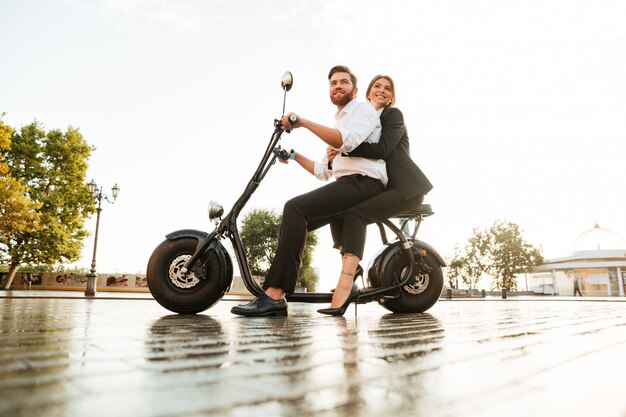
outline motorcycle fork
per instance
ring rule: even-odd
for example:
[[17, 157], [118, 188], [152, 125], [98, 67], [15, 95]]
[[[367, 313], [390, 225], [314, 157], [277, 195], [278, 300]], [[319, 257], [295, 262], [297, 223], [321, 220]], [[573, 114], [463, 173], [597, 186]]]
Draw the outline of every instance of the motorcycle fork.
[[255, 296], [263, 295], [264, 291], [253, 278], [248, 264], [243, 244], [236, 224], [232, 223], [229, 228], [229, 237], [233, 246], [237, 262], [241, 272], [245, 287]]
[[211, 232], [208, 236], [198, 243], [193, 255], [186, 261], [182, 269], [182, 273], [185, 275], [189, 275], [190, 269], [200, 257], [203, 254], [207, 251], [212, 241], [216, 238], [217, 230]]

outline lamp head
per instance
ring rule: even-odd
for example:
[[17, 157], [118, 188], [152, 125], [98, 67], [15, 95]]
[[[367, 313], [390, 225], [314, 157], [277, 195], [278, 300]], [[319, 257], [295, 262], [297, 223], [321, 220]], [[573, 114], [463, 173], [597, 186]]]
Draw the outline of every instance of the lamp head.
[[211, 200], [209, 204], [208, 212], [210, 220], [212, 220], [218, 218], [222, 215], [224, 211], [223, 206], [218, 203], [218, 202]]
[[93, 179], [88, 184], [88, 189], [90, 194], [92, 198], [95, 197], [96, 192], [97, 188], [97, 185]]
[[113, 198], [116, 199], [119, 193], [120, 189], [116, 182], [116, 184], [111, 188]]

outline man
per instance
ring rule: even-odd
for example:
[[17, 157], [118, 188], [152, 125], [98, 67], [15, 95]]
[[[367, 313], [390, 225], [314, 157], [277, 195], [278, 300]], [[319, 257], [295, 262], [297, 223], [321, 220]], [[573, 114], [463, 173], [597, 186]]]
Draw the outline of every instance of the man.
[[578, 278], [575, 278], [574, 281], [574, 297], [577, 294], [582, 297], [582, 294], [580, 290], [580, 286]]
[[[233, 307], [231, 313], [249, 316], [287, 315], [285, 294], [294, 292], [307, 233], [326, 224], [349, 208], [383, 191], [387, 181], [385, 161], [338, 155], [333, 161], [331, 168], [326, 155], [321, 162], [315, 162], [295, 152], [291, 157], [310, 173], [325, 181], [334, 175], [337, 180], [315, 190], [289, 200], [284, 206], [283, 217], [276, 254], [264, 282], [265, 293], [247, 304]], [[303, 127], [340, 153], [351, 151], [364, 141], [375, 143], [379, 141], [381, 128], [378, 115], [368, 103], [360, 103], [355, 100], [358, 91], [356, 78], [349, 68], [335, 65], [328, 74], [330, 100], [337, 108], [335, 126], [328, 127], [291, 113], [283, 118], [283, 128], [290, 129]], [[343, 232], [347, 242], [353, 238], [350, 234], [355, 232], [346, 228]], [[288, 118], [292, 115], [296, 117], [296, 123], [290, 123]]]

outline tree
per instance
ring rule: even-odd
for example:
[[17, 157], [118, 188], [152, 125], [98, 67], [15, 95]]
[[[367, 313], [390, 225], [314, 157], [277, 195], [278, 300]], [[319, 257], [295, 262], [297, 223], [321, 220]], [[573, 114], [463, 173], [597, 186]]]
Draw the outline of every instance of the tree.
[[514, 277], [518, 274], [531, 271], [532, 267], [543, 262], [543, 258], [539, 249], [535, 248], [523, 240], [520, 228], [517, 224], [509, 222], [498, 221], [489, 229], [490, 242], [491, 271], [494, 277], [494, 283], [496, 288], [500, 289], [513, 290], [517, 290], [517, 281]]
[[452, 275], [459, 274], [465, 284], [474, 289], [484, 274], [489, 274], [493, 277], [492, 288], [512, 290], [517, 290], [516, 275], [522, 273], [530, 271], [532, 267], [543, 262], [543, 258], [539, 250], [523, 240], [520, 227], [515, 223], [499, 221], [487, 230], [474, 229], [473, 234], [468, 240], [462, 254], [456, 255], [454, 260], [450, 263]]
[[[22, 192], [24, 207], [21, 212], [29, 214], [36, 220], [24, 227], [3, 223], [0, 233], [0, 260], [9, 265], [9, 273], [4, 288], [8, 290], [19, 265], [51, 264], [76, 261], [80, 256], [84, 239], [89, 233], [83, 229], [84, 222], [95, 209], [94, 205], [85, 183], [87, 164], [92, 149], [84, 140], [78, 129], [69, 127], [66, 132], [54, 129], [46, 133], [37, 121], [22, 127], [20, 133], [12, 132], [9, 147], [2, 149], [2, 161], [7, 169], [7, 178], [11, 178], [14, 183], [13, 193]], [[7, 189], [3, 188], [3, 193], [8, 193]]]
[[37, 211], [39, 204], [33, 202], [26, 197], [26, 188], [22, 182], [10, 175], [9, 170], [9, 166], [4, 155], [11, 150], [11, 140], [14, 130], [10, 127], [5, 125], [2, 119], [3, 113], [0, 117], [0, 242], [10, 239], [20, 233], [36, 230], [39, 224], [39, 217]]
[[473, 234], [461, 252], [458, 248], [455, 252], [455, 258], [450, 263], [450, 270], [451, 274], [455, 279], [458, 275], [464, 284], [471, 288], [475, 288], [485, 274], [489, 272], [490, 261], [489, 258], [489, 237], [487, 233], [478, 229], [474, 229]]
[[464, 257], [465, 263], [463, 270], [463, 275], [462, 280], [470, 288], [475, 288], [482, 278], [485, 273], [489, 272], [489, 259], [490, 247], [489, 245], [490, 239], [487, 233], [475, 228], [473, 231], [473, 235], [468, 241], [468, 245], [466, 248]]
[[276, 250], [280, 228], [281, 220], [281, 216], [273, 211], [260, 209], [255, 209], [243, 217], [242, 225], [241, 236], [245, 245], [247, 260], [252, 274], [257, 275], [266, 275]]
[[[282, 216], [273, 211], [264, 209], [255, 209], [243, 217], [241, 235], [245, 247], [247, 259], [252, 273], [256, 275], [266, 275], [275, 254], [282, 221]], [[319, 277], [311, 267], [313, 251], [318, 242], [317, 235], [314, 233], [308, 233], [302, 259], [302, 266], [299, 275], [297, 285], [305, 288], [309, 291], [314, 291], [318, 281]]]
[[448, 264], [448, 274], [447, 272], [448, 280], [448, 286], [451, 288], [458, 288], [458, 279], [461, 278], [462, 280], [462, 269], [464, 265], [464, 260], [460, 254], [460, 250], [457, 245], [455, 248], [455, 257]]

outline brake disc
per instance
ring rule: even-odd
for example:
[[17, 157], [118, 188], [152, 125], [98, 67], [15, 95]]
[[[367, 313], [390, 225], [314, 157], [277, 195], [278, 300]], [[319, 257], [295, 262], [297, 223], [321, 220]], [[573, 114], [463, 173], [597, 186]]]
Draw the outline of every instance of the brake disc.
[[[191, 254], [184, 254], [186, 255], [181, 255], [172, 260], [169, 267], [168, 277], [172, 284], [181, 289], [188, 289], [197, 285], [201, 281], [196, 275], [197, 272], [203, 272], [203, 267], [198, 261], [192, 270], [189, 274], [183, 274], [182, 270], [187, 260], [191, 258]], [[197, 271], [199, 267], [201, 271]]]
[[406, 292], [413, 295], [417, 295], [422, 293], [428, 288], [430, 279], [428, 274], [420, 273], [415, 276], [415, 279], [413, 283], [405, 285], [403, 288]]

